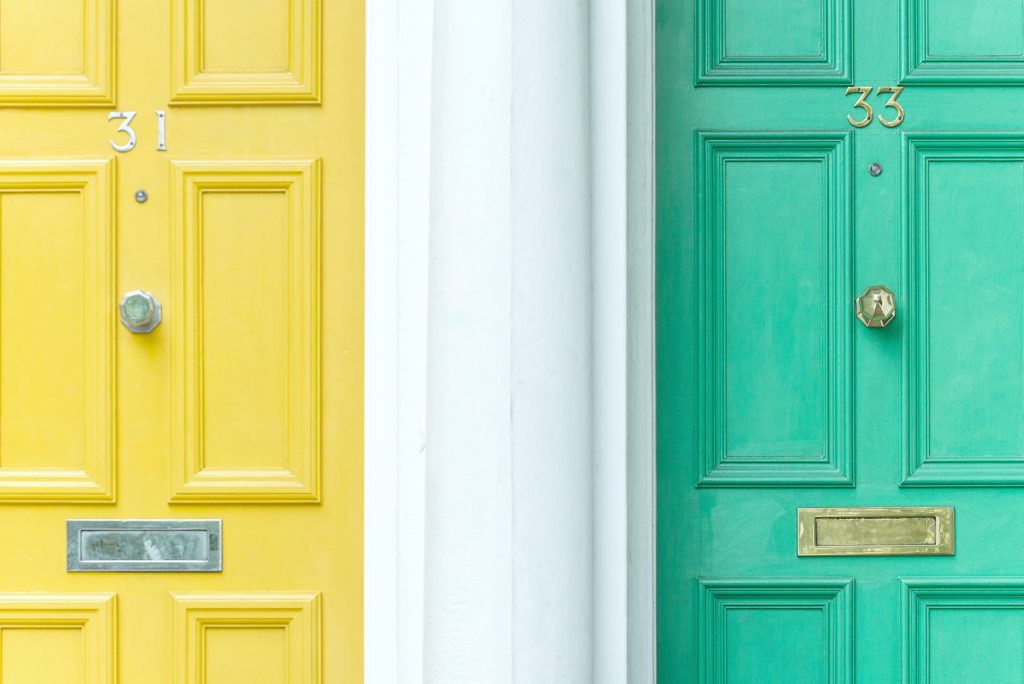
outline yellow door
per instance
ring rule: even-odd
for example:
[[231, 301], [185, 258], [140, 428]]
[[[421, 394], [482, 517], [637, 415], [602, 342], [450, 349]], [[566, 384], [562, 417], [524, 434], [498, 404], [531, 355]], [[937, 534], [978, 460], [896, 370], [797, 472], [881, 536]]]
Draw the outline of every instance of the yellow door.
[[[362, 213], [363, 9], [361, 0], [0, 0], [0, 683], [5, 684], [337, 684], [362, 680]], [[134, 289], [150, 293], [160, 303], [161, 322], [149, 332], [132, 332], [119, 321], [121, 296]], [[141, 295], [127, 303], [135, 324], [148, 316]], [[125, 521], [119, 529], [80, 520]]]

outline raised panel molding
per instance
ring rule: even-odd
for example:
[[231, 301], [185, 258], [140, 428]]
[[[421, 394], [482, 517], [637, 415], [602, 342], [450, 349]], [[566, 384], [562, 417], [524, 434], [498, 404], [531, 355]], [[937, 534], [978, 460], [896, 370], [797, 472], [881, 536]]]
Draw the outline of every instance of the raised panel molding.
[[[695, 270], [698, 282], [696, 339], [697, 363], [696, 403], [698, 410], [696, 430], [697, 482], [698, 487], [727, 486], [787, 486], [852, 487], [854, 482], [854, 427], [852, 357], [853, 317], [849, 312], [852, 296], [852, 230], [847, 156], [850, 140], [848, 133], [700, 133], [696, 150], [699, 205]], [[726, 443], [726, 353], [724, 240], [725, 226], [725, 170], [728, 163], [797, 162], [821, 166], [824, 213], [822, 267], [825, 340], [823, 378], [823, 453], [806, 456], [764, 456], [746, 453], [741, 457], [729, 456]]]
[[[775, 630], [759, 630], [758, 638], [770, 638], [789, 642], [787, 649], [799, 659], [821, 656], [824, 660], [818, 666], [822, 679], [830, 684], [848, 684], [853, 682], [854, 584], [852, 579], [808, 579], [698, 579], [700, 598], [698, 620], [699, 648], [699, 683], [704, 684], [724, 684], [730, 679], [728, 652], [744, 648], [767, 656], [766, 650], [755, 644], [731, 644], [728, 626], [730, 615], [761, 612], [768, 618], [790, 612], [798, 615], [807, 612], [818, 615], [822, 650], [779, 633]], [[772, 674], [778, 681], [784, 681], [788, 673], [776, 672]]]
[[[698, 85], [784, 85], [851, 84], [852, 41], [850, 0], [809, 0], [812, 4], [817, 2], [820, 21], [816, 22], [816, 35], [799, 36], [815, 46], [812, 50], [797, 54], [791, 53], [793, 40], [776, 54], [765, 54], [765, 49], [752, 45], [735, 47], [741, 37], [729, 34], [730, 26], [725, 17], [729, 0], [698, 0], [696, 30], [696, 81]], [[742, 10], [759, 28], [761, 40], [778, 32], [766, 22], [755, 22], [752, 13], [759, 7], [771, 12], [772, 5], [763, 3]], [[797, 26], [790, 14], [784, 13], [786, 27]]]
[[[282, 15], [278, 22], [262, 11], [256, 13], [246, 0], [219, 0], [216, 7], [226, 14], [234, 13], [256, 26], [277, 29], [274, 44], [280, 43], [283, 61], [280, 65], [239, 63], [220, 66], [211, 63], [211, 53], [241, 53], [244, 46], [247, 55], [267, 53], [270, 46], [257, 43], [215, 45], [216, 40], [258, 41], [254, 34], [231, 30], [216, 36], [211, 35], [211, 23], [206, 15], [215, 4], [209, 0], [173, 0], [171, 103], [183, 105], [268, 104], [315, 103], [320, 101], [321, 62], [321, 0], [271, 0]], [[233, 25], [234, 21], [225, 19], [225, 23]]]
[[221, 680], [211, 679], [211, 662], [215, 659], [234, 663], [235, 674], [222, 682], [237, 681], [237, 671], [243, 668], [252, 648], [236, 653], [215, 653], [217, 647], [210, 637], [219, 630], [229, 630], [242, 637], [233, 641], [236, 648], [249, 636], [279, 634], [281, 653], [261, 655], [278, 656], [273, 660], [284, 665], [283, 679], [274, 677], [273, 681], [283, 684], [319, 684], [321, 677], [320, 598], [316, 593], [267, 593], [244, 594], [172, 594], [173, 631], [172, 652], [173, 684], [222, 684]]
[[[12, 27], [27, 44], [18, 46], [18, 60], [12, 64], [5, 64], [8, 60], [0, 59], [0, 106], [110, 106], [115, 102], [116, 68], [116, 17], [114, 0], [82, 0], [81, 22], [68, 20], [66, 26], [55, 27], [52, 15], [47, 17], [45, 2], [22, 3], [17, 0], [0, 0], [0, 8], [10, 7], [24, 26]], [[81, 48], [75, 65], [36, 65], [29, 54], [38, 55], [55, 41]], [[43, 33], [33, 43], [31, 32], [34, 28]], [[71, 30], [69, 35], [63, 29]]]
[[[321, 385], [320, 328], [320, 200], [319, 161], [280, 161], [248, 162], [174, 162], [174, 196], [179, 198], [172, 224], [172, 310], [178, 314], [170, 320], [174, 352], [172, 358], [172, 453], [172, 501], [216, 501], [260, 502], [319, 501], [320, 491], [321, 439], [320, 389]], [[237, 281], [222, 297], [247, 296], [263, 297], [270, 291], [269, 274], [255, 271], [251, 257], [241, 261], [243, 270], [214, 274], [209, 263], [224, 255], [207, 253], [203, 245], [215, 226], [206, 222], [206, 203], [215, 197], [230, 202], [266, 197], [282, 204], [280, 223], [267, 217], [262, 246], [248, 236], [236, 233], [227, 236], [228, 242], [259, 250], [259, 258], [276, 263], [282, 282], [278, 282], [280, 315], [262, 327], [282, 331], [276, 353], [263, 350], [268, 340], [247, 340], [249, 358], [259, 357], [258, 375], [224, 379], [231, 401], [245, 401], [248, 390], [266, 384], [271, 371], [280, 378], [280, 405], [271, 406], [265, 423], [277, 422], [281, 425], [266, 427], [280, 437], [280, 443], [254, 443], [247, 428], [210, 422], [209, 371], [204, 366], [212, 348], [229, 349], [244, 338], [234, 339], [234, 332], [221, 332], [227, 339], [212, 339], [209, 332], [212, 322], [204, 313], [204, 294], [209, 295], [211, 278], [222, 284]], [[275, 314], [269, 298], [265, 308], [245, 315], [233, 310], [234, 326], [254, 324], [254, 319]], [[219, 451], [208, 447], [210, 429], [220, 430]], [[282, 248], [273, 254], [266, 235], [272, 234]], [[215, 368], [223, 372], [231, 360], [225, 357]], [[235, 443], [246, 437], [247, 452]], [[237, 407], [225, 408], [240, 420]], [[232, 302], [216, 302], [222, 309]]]
[[[31, 396], [46, 404], [37, 415], [19, 417], [31, 424], [19, 432], [9, 428], [1, 441], [8, 449], [0, 448], [0, 501], [111, 502], [115, 497], [115, 321], [110, 309], [115, 301], [115, 230], [113, 217], [114, 161], [0, 161], [0, 199], [72, 195], [80, 196], [81, 226], [80, 243], [74, 247], [74, 261], [82, 266], [81, 282], [49, 282], [56, 292], [77, 294], [82, 299], [66, 305], [82, 312], [82, 339], [68, 342], [81, 357], [81, 434], [65, 434], [30, 425], [47, 425], [43, 413], [56, 411], [55, 397]], [[11, 352], [19, 367], [31, 361], [25, 354], [44, 353], [38, 346], [26, 344]], [[56, 249], [56, 245], [37, 244], [46, 238], [27, 235], [22, 246], [32, 250]], [[19, 438], [18, 434], [47, 435], [49, 450]], [[25, 320], [23, 328], [41, 329], [58, 324]], [[17, 344], [12, 333], [0, 337], [0, 347]], [[0, 384], [15, 382], [8, 374], [0, 380]], [[4, 235], [4, 216], [0, 214], [0, 236]], [[73, 227], [64, 225], [64, 235], [69, 236]], [[19, 402], [18, 411], [25, 412], [26, 402]], [[53, 443], [63, 437], [69, 441], [64, 445]], [[46, 358], [32, 359], [32, 363], [46, 363]], [[7, 416], [0, 410], [0, 424]], [[76, 403], [65, 397], [65, 403]]]
[[904, 412], [904, 444], [902, 462], [902, 487], [923, 486], [1024, 486], [1024, 453], [1013, 455], [934, 455], [930, 446], [930, 421], [943, 419], [934, 415], [929, 392], [933, 372], [929, 328], [931, 282], [929, 278], [929, 171], [933, 164], [944, 162], [977, 163], [1009, 161], [1024, 164], [1024, 136], [998, 133], [924, 133], [906, 135], [904, 150], [906, 212], [904, 245], [908, 253], [904, 255], [903, 293], [905, 330], [902, 353]]
[[[45, 676], [59, 676], [63, 684], [115, 684], [116, 678], [117, 611], [115, 594], [109, 593], [85, 594], [26, 594], [0, 594], [0, 658], [4, 680], [29, 681], [28, 677], [39, 677], [48, 663], [33, 661], [43, 653], [48, 655], [59, 672], [47, 672]], [[80, 645], [79, 653], [66, 651], [71, 642]], [[74, 634], [72, 639], [59, 639], [60, 634]], [[77, 670], [80, 676], [74, 679], [66, 678], [73, 675], [71, 670]], [[46, 644], [52, 635], [54, 644]], [[22, 647], [29, 653], [17, 653]]]
[[[936, 36], [929, 36], [929, 29], [936, 29], [944, 16], [948, 34], [964, 36], [968, 35], [958, 17], [929, 11], [929, 0], [902, 0], [903, 21], [901, 25], [901, 82], [922, 85], [991, 85], [1024, 83], [1024, 54], [1019, 47], [995, 55], [991, 47], [981, 45], [971, 51], [938, 52], [934, 45]], [[969, 15], [991, 18], [997, 25], [981, 32], [982, 36], [990, 37], [1000, 29], [1018, 33], [1024, 47], [1024, 34], [1020, 34], [1020, 18], [1015, 21], [1009, 18], [988, 0], [966, 0], [958, 5]], [[1020, 0], [1011, 0], [1017, 5]]]
[[[936, 661], [936, 657], [944, 654], [931, 648], [930, 640], [936, 637], [936, 618], [941, 615], [958, 615], [966, 619], [973, 612], [977, 613], [977, 627], [990, 623], [989, 615], [1005, 615], [1011, 611], [1020, 614], [1018, 622], [1024, 622], [1024, 581], [1004, 578], [901, 578], [903, 623], [902, 646], [902, 684], [935, 681], [936, 668], [941, 671], [943, 664]], [[995, 625], [992, 635], [974, 634], [993, 647], [990, 656], [1005, 659], [1019, 667], [1022, 655], [1007, 653], [1001, 638], [1005, 635]], [[956, 644], [960, 658], [974, 650], [960, 639]], [[949, 672], [945, 681], [968, 681]], [[997, 677], [989, 681], [1012, 681]], [[985, 654], [977, 654], [982, 661], [986, 661]], [[956, 665], [963, 667], [965, 662], [961, 659]]]

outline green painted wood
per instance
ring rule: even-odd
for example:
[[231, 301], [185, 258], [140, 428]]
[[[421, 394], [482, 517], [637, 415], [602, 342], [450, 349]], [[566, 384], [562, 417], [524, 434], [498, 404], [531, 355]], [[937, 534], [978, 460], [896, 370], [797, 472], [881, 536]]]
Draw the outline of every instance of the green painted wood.
[[966, 2], [959, 0], [903, 0], [906, 30], [901, 37], [904, 46], [903, 83], [962, 84], [1007, 84], [1024, 82], [1024, 7], [1020, 0], [973, 0]]
[[1017, 580], [993, 579], [949, 579], [911, 578], [902, 580], [902, 612], [907, 635], [904, 645], [902, 681], [953, 684], [968, 682], [1024, 682], [1024, 582]]
[[758, 0], [732, 0], [727, 3], [716, 0], [697, 0], [698, 24], [704, 28], [695, 36], [698, 50], [697, 81], [703, 84], [844, 83], [849, 75], [850, 53], [850, 0], [823, 2], [819, 0], [778, 0], [768, 3]]
[[[852, 485], [852, 320], [843, 307], [852, 271], [852, 249], [846, 169], [850, 134], [780, 133], [700, 133], [695, 154], [703, 196], [697, 215], [695, 267], [698, 303], [694, 343], [697, 349], [697, 450], [704, 456], [698, 486], [757, 486], [765, 484], [848, 486]], [[775, 224], [787, 226], [769, 239], [765, 234], [765, 212], [770, 206]]]
[[[1020, 682], [1024, 674], [1024, 575], [1020, 531], [1024, 513], [1024, 87], [1024, 0], [789, 0], [659, 0], [657, 12], [657, 232], [656, 236], [658, 673], [661, 683], [732, 684], [750, 682]], [[956, 554], [930, 557], [796, 557], [797, 507], [950, 506], [956, 510]], [[844, 89], [851, 85], [904, 85], [905, 124], [898, 128], [848, 126], [846, 114], [861, 118]], [[886, 328], [869, 330], [854, 320], [853, 297], [878, 282], [896, 291], [898, 317]], [[888, 95], [868, 99], [879, 115]], [[884, 167], [877, 178], [866, 171], [873, 161]]]
[[[852, 660], [848, 656], [852, 641], [850, 613], [853, 595], [853, 582], [840, 580], [707, 580], [699, 583], [701, 605], [698, 620], [702, 626], [700, 649], [702, 655], [699, 681], [717, 684], [759, 684], [765, 681], [766, 672], [786, 673], [787, 682], [798, 684], [815, 684], [828, 681], [846, 684], [852, 681]], [[790, 648], [794, 642], [802, 644], [800, 649]]]

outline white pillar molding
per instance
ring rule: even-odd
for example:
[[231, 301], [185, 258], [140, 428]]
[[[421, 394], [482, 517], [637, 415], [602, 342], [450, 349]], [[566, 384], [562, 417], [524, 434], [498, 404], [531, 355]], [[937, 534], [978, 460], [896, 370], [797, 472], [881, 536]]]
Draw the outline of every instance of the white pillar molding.
[[653, 387], [653, 93], [651, 0], [591, 0], [581, 3], [522, 0], [375, 0], [367, 3], [367, 71], [365, 681], [377, 684], [421, 683], [654, 682]]
[[618, 684], [627, 681], [626, 641], [628, 632], [627, 577], [627, 315], [626, 228], [627, 223], [626, 58], [626, 5], [620, 0], [591, 0], [591, 22], [590, 45], [591, 60], [592, 200], [593, 310], [594, 456], [593, 469], [594, 571], [594, 684]]
[[425, 582], [425, 681], [431, 684], [592, 681], [591, 288], [589, 86], [589, 22], [586, 4], [528, 0], [435, 0], [434, 34], [428, 356], [428, 431]]
[[425, 564], [424, 681], [430, 683], [511, 682], [512, 623], [511, 487], [511, 336], [510, 139], [509, 46], [508, 3], [436, 0], [434, 22], [430, 247], [429, 251], [426, 530]]

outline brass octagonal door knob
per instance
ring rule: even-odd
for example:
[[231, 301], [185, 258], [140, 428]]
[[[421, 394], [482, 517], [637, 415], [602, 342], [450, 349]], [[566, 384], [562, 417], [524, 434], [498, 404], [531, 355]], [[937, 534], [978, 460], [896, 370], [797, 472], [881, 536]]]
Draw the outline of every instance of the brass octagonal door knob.
[[866, 288], [855, 300], [856, 317], [868, 328], [878, 328], [885, 327], [894, 319], [896, 311], [894, 293], [888, 288], [883, 285], [873, 285]]

